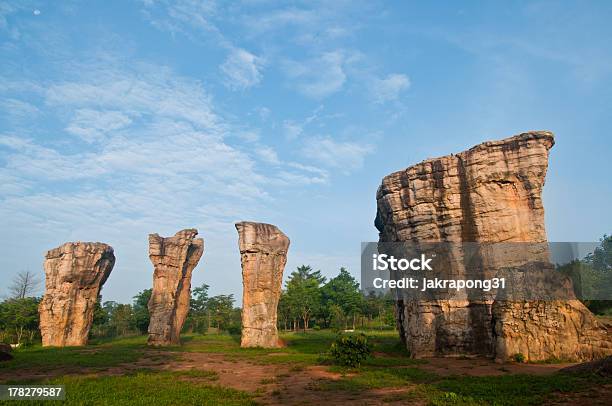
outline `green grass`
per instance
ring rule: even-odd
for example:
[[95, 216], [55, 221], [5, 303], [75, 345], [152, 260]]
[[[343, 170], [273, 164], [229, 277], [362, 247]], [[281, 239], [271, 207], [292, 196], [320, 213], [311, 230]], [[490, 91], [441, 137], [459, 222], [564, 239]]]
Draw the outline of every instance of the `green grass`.
[[329, 331], [313, 331], [306, 333], [282, 333], [281, 337], [285, 343], [286, 347], [273, 349], [255, 348], [240, 348], [240, 341], [239, 336], [223, 335], [188, 335], [183, 338], [183, 345], [179, 347], [167, 347], [161, 351], [177, 351], [211, 353], [224, 353], [229, 360], [246, 360], [261, 364], [273, 364], [314, 365], [318, 363], [322, 355], [328, 351], [331, 341], [335, 338], [335, 334]]
[[424, 383], [436, 379], [437, 375], [415, 367], [381, 368], [361, 368], [358, 370], [350, 370], [346, 376], [338, 380], [325, 380], [319, 381], [316, 389], [328, 391], [331, 390], [341, 390], [353, 392], [360, 392], [365, 390], [374, 389], [398, 387], [402, 387], [412, 383]]
[[554, 392], [571, 392], [584, 391], [595, 385], [612, 382], [598, 376], [586, 375], [553, 374], [544, 376], [523, 375], [483, 376], [458, 376], [442, 377], [415, 367], [401, 368], [376, 368], [366, 367], [357, 372], [353, 370], [338, 381], [321, 380], [314, 386], [313, 390], [332, 391], [345, 391], [353, 393], [361, 393], [370, 389], [391, 388], [407, 388], [406, 392], [391, 396], [397, 400], [405, 400], [417, 398], [428, 400], [430, 405], [537, 405]]
[[[125, 404], [138, 405], [237, 405], [255, 405], [253, 395], [237, 390], [210, 385], [210, 374], [204, 375], [179, 372], [157, 372], [140, 372], [133, 375], [96, 377], [92, 376], [70, 376], [44, 381], [44, 384], [66, 385], [66, 401], [61, 404], [74, 405], [121, 405]], [[44, 404], [44, 400], [27, 402], [23, 401], [19, 404]], [[192, 378], [203, 378], [204, 382]]]
[[196, 369], [172, 372], [153, 370], [124, 371], [122, 375], [95, 376], [95, 373], [122, 364], [132, 364], [142, 358], [161, 361], [180, 356], [179, 352], [196, 352], [224, 354], [227, 359], [260, 364], [285, 364], [287, 368], [273, 379], [266, 378], [261, 381], [262, 386], [280, 382], [291, 374], [302, 373], [309, 365], [326, 364], [330, 371], [343, 374], [339, 380], [319, 379], [308, 388], [315, 391], [344, 391], [356, 396], [370, 390], [385, 388], [405, 388], [388, 396], [388, 401], [405, 401], [424, 400], [433, 405], [537, 405], [557, 393], [587, 391], [594, 386], [612, 382], [609, 378], [582, 375], [554, 374], [542, 376], [524, 375], [509, 375], [476, 377], [470, 376], [439, 376], [420, 367], [427, 361], [411, 359], [393, 331], [367, 332], [375, 355], [362, 364], [360, 368], [348, 368], [330, 365], [325, 355], [336, 336], [334, 332], [321, 330], [305, 333], [280, 333], [286, 347], [275, 349], [240, 349], [239, 337], [227, 335], [184, 335], [182, 346], [156, 349], [147, 348], [145, 337], [95, 341], [86, 347], [58, 348], [33, 347], [15, 351], [15, 359], [0, 364], [0, 371], [29, 370], [42, 373], [56, 369], [63, 369], [64, 377], [50, 380], [38, 380], [37, 383], [66, 384], [69, 404], [222, 404], [234, 405], [253, 404], [256, 395], [217, 386], [219, 376], [215, 372]]
[[25, 348], [13, 352], [14, 359], [7, 362], [0, 363], [0, 370], [27, 369], [35, 369], [38, 373], [60, 368], [69, 369], [92, 368], [105, 368], [125, 363], [133, 363], [142, 357], [145, 349], [145, 337], [139, 337], [126, 339], [119, 339], [112, 341], [107, 340], [99, 344], [95, 344], [82, 347], [44, 348], [39, 345]]
[[554, 392], [574, 392], [587, 390], [592, 386], [604, 383], [604, 379], [597, 376], [587, 375], [582, 376], [557, 373], [543, 376], [523, 375], [510, 375], [477, 377], [459, 376], [449, 377], [435, 382], [428, 395], [431, 403], [436, 405], [457, 404], [478, 405], [482, 404], [491, 405], [537, 405], [542, 403], [544, 399]]
[[[165, 351], [178, 351], [212, 353], [224, 353], [229, 360], [247, 360], [261, 364], [290, 364], [299, 366], [316, 365], [326, 360], [326, 354], [332, 342], [336, 337], [336, 333], [327, 330], [303, 332], [286, 332], [279, 334], [287, 346], [275, 349], [251, 348], [240, 348], [240, 337], [227, 335], [188, 335], [183, 337], [183, 345], [179, 347], [167, 347]], [[426, 362], [424, 361], [410, 359], [405, 347], [400, 343], [394, 331], [368, 331], [368, 336], [374, 347], [375, 352], [384, 353], [384, 357], [373, 357], [364, 362], [364, 365], [377, 366], [397, 366], [412, 365]]]

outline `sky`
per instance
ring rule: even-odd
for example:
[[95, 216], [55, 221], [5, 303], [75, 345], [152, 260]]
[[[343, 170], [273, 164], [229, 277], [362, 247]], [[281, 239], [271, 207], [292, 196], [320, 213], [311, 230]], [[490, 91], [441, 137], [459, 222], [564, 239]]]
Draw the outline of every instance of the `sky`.
[[595, 241], [612, 231], [610, 165], [612, 138], [612, 1], [411, 2], [345, 1], [278, 2], [254, 0], [232, 2], [196, 1], [0, 1], [0, 296], [16, 273], [27, 269], [43, 277], [44, 252], [68, 241], [99, 241], [113, 245], [117, 261], [102, 293], [103, 299], [129, 303], [137, 292], [152, 286], [152, 266], [148, 258], [148, 233], [170, 236], [184, 228], [196, 227], [205, 241], [205, 251], [193, 275], [192, 285], [209, 284], [211, 295], [233, 293], [240, 303], [242, 284], [235, 222], [245, 220], [275, 224], [292, 239], [285, 274], [306, 263], [331, 278], [342, 265], [358, 278], [361, 241], [377, 241], [375, 192], [383, 176], [425, 159], [461, 151], [486, 140], [500, 139], [530, 130], [551, 130], [556, 136], [544, 193], [548, 238], [552, 241]]

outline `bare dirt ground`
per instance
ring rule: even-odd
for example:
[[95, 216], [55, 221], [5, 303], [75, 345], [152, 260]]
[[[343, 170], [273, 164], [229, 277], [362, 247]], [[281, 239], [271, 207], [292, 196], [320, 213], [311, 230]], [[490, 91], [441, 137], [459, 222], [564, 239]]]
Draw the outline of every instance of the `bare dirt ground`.
[[[177, 371], [197, 369], [215, 371], [219, 377], [217, 383], [222, 386], [258, 393], [257, 402], [268, 405], [287, 405], [340, 404], [351, 403], [357, 405], [394, 405], [394, 401], [383, 401], [383, 394], [379, 391], [371, 391], [356, 393], [340, 391], [321, 391], [317, 389], [321, 382], [340, 379], [342, 375], [338, 373], [329, 372], [325, 366], [293, 367], [281, 364], [263, 365], [244, 361], [226, 360], [222, 354], [192, 353], [182, 353], [179, 359], [165, 366], [161, 369]], [[389, 390], [385, 388], [384, 392], [408, 392], [410, 387]], [[273, 356], [278, 354], [269, 354]]]

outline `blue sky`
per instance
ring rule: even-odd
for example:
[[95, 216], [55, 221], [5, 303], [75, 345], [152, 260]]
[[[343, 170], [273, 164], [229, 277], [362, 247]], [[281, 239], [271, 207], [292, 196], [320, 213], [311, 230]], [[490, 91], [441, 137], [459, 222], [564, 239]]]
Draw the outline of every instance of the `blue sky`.
[[378, 2], [374, 1], [294, 2], [249, 1], [226, 3], [190, 1], [38, 1], [0, 2], [0, 278], [7, 283], [20, 269], [41, 272], [44, 252], [67, 241], [103, 241], [115, 247], [117, 263], [103, 291], [104, 300], [130, 301], [133, 294], [152, 285], [152, 267], [147, 256], [147, 233], [170, 235], [183, 228], [196, 227], [205, 241], [205, 252], [193, 276], [193, 284], [209, 283], [212, 294], [231, 293], [241, 297], [241, 274], [234, 221], [248, 220], [277, 224], [292, 240], [286, 274], [304, 262], [332, 277], [342, 265], [358, 276], [360, 241], [375, 241], [375, 193], [382, 176], [431, 157], [457, 152], [485, 140], [502, 138], [528, 130], [550, 130], [557, 134], [544, 194], [547, 228], [550, 241], [593, 241], [612, 231], [609, 210], [612, 193], [610, 181], [612, 86], [612, 3], [604, 1], [464, 2]]

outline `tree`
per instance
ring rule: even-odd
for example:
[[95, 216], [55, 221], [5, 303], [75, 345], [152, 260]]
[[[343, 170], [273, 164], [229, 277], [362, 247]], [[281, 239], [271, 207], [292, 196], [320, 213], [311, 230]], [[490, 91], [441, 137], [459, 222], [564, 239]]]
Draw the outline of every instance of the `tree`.
[[209, 298], [207, 302], [207, 307], [210, 313], [211, 322], [216, 324], [217, 329], [221, 330], [223, 329], [227, 329], [232, 323], [234, 312], [234, 298], [232, 293], [228, 295], [219, 295]]
[[288, 324], [292, 317], [292, 310], [286, 293], [287, 292], [283, 290], [279, 299], [278, 309], [277, 312], [279, 316], [279, 326], [282, 321], [283, 328], [286, 332]]
[[595, 248], [593, 253], [586, 256], [583, 262], [591, 269], [591, 276], [594, 282], [593, 291], [593, 297], [596, 300], [589, 300], [587, 305], [592, 312], [604, 314], [612, 311], [612, 236], [604, 235], [600, 242], [599, 246]]
[[108, 322], [108, 315], [105, 309], [101, 306], [102, 300], [102, 296], [98, 294], [98, 299], [95, 304], [92, 325], [90, 332], [90, 336], [105, 336], [107, 332]]
[[286, 292], [288, 304], [296, 315], [303, 321], [303, 328], [305, 332], [309, 325], [309, 321], [313, 314], [317, 312], [319, 308], [321, 299], [320, 285], [326, 281], [319, 271], [312, 271], [311, 266], [302, 265], [295, 270], [289, 277], [286, 284]]
[[203, 283], [202, 285], [193, 289], [190, 301], [190, 311], [185, 325], [193, 331], [202, 333], [211, 327], [212, 320], [208, 306], [209, 299], [208, 294], [209, 285]]
[[562, 265], [557, 265], [557, 270], [571, 278], [576, 295], [592, 312], [602, 314], [612, 312], [612, 236], [604, 235], [599, 244], [594, 251], [581, 260], [578, 259]]
[[[359, 289], [359, 284], [346, 268], [342, 267], [338, 276], [331, 279], [328, 283], [323, 286], [322, 290], [323, 306], [331, 311], [331, 306], [336, 306], [341, 309], [345, 316], [352, 318], [352, 328], [356, 328], [356, 318], [358, 314], [361, 314], [363, 306], [363, 296]], [[334, 309], [334, 313], [337, 313], [337, 309]]]
[[13, 280], [9, 288], [9, 294], [11, 298], [16, 299], [23, 299], [23, 298], [35, 296], [40, 286], [41, 282], [39, 277], [33, 273], [26, 270], [18, 273]]
[[39, 321], [38, 306], [40, 302], [40, 298], [25, 297], [6, 300], [0, 304], [0, 328], [13, 336], [17, 344], [21, 344], [26, 336], [31, 342], [38, 331]]
[[612, 272], [612, 236], [604, 235], [600, 241], [600, 245], [596, 247], [593, 253], [588, 255], [585, 259], [586, 262], [592, 264], [594, 268], [602, 272]]
[[152, 293], [152, 289], [145, 289], [133, 297], [134, 301], [132, 311], [133, 309], [134, 322], [137, 329], [143, 334], [147, 334], [150, 318], [148, 307], [148, 303], [150, 299]]
[[128, 304], [119, 304], [112, 310], [114, 310], [110, 318], [110, 323], [116, 332], [116, 334], [120, 336], [124, 336], [128, 334], [135, 326], [133, 314], [132, 310], [132, 306]]

